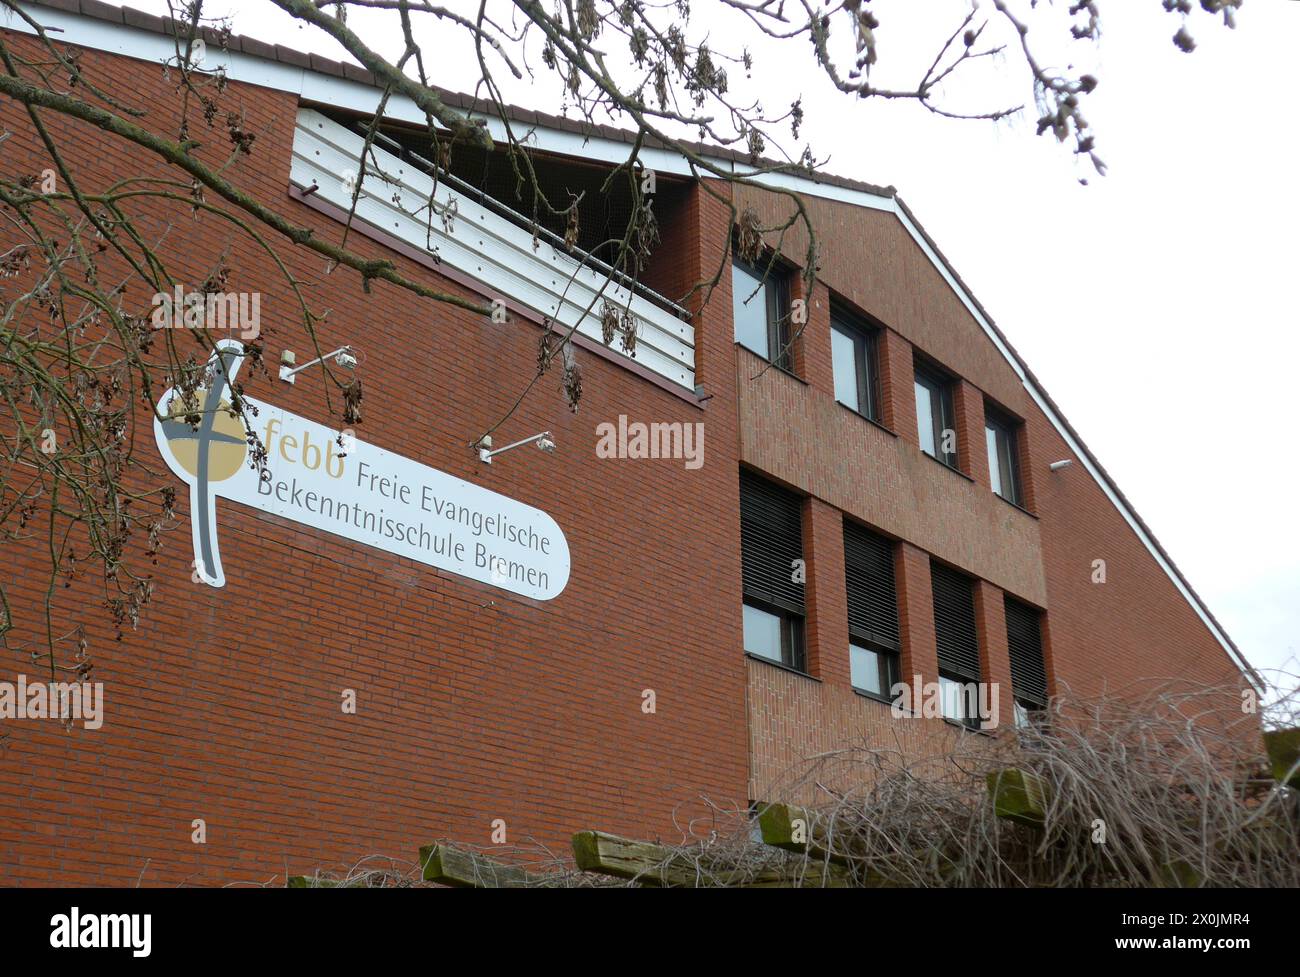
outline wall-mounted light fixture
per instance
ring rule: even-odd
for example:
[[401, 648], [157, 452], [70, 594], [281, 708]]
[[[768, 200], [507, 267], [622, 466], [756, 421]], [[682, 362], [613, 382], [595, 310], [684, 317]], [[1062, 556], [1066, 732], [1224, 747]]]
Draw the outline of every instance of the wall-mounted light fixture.
[[353, 347], [345, 346], [308, 362], [300, 366], [295, 367], [295, 353], [291, 350], [282, 350], [279, 379], [294, 384], [296, 374], [314, 365], [319, 364], [331, 359], [336, 360], [338, 366], [349, 371], [354, 369], [358, 363]]
[[1073, 463], [1073, 459], [1064, 459], [1051, 463], [1049, 467], [1051, 471], [1055, 472], [1071, 466]]
[[477, 445], [480, 460], [485, 463], [491, 464], [493, 456], [501, 454], [515, 448], [531, 443], [535, 443], [539, 449], [548, 453], [554, 452], [556, 444], [551, 432], [547, 431], [505, 446], [499, 449], [492, 450], [492, 441], [490, 435], [483, 438]]

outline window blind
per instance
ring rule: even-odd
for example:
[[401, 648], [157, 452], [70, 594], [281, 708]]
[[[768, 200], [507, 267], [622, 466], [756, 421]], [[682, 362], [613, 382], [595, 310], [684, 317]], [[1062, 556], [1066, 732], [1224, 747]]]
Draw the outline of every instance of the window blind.
[[972, 582], [970, 578], [941, 564], [932, 562], [931, 567], [936, 640], [939, 670], [972, 682], [981, 680], [980, 655], [976, 628]]
[[900, 642], [892, 544], [889, 540], [846, 520], [844, 527], [846, 586], [850, 635], [894, 650], [900, 649]]
[[1045, 708], [1048, 700], [1048, 692], [1041, 638], [1040, 615], [1037, 610], [1009, 597], [1005, 597], [1005, 612], [1013, 690], [1016, 698], [1027, 701]]
[[799, 497], [749, 472], [742, 472], [740, 481], [741, 509], [742, 576], [745, 595], [790, 612], [804, 614], [804, 584], [793, 580], [795, 573], [794, 561], [802, 559], [801, 501]]

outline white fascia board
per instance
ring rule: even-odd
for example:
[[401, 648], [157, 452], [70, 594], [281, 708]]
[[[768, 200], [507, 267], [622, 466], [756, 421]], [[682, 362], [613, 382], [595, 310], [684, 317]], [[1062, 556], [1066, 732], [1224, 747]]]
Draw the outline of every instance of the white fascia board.
[[[992, 328], [947, 267], [893, 198], [821, 183], [789, 174], [760, 174], [754, 182], [863, 207], [893, 212], [1007, 361], [1051, 423], [1233, 661], [1253, 680], [1254, 672], [1193, 595], [1135, 518], [1094, 466], [1011, 351]], [[210, 67], [226, 66], [228, 77], [234, 80], [298, 94], [301, 99], [349, 108], [359, 112], [374, 112], [379, 92], [372, 86], [235, 52], [209, 51]], [[57, 40], [158, 63], [175, 56], [174, 39], [148, 31], [111, 23], [55, 9], [22, 4], [23, 10], [44, 26], [59, 28]], [[586, 136], [536, 127], [532, 144], [543, 150], [618, 163], [627, 158], [629, 144], [596, 136]], [[661, 172], [690, 176], [691, 168], [683, 158], [665, 150], [644, 148], [641, 155], [646, 165]], [[425, 116], [408, 97], [392, 96], [385, 111], [395, 119], [421, 124]], [[30, 26], [7, 9], [0, 11], [0, 21], [7, 29], [26, 34], [35, 34]], [[499, 119], [485, 117], [494, 138], [502, 138], [505, 130]], [[744, 174], [744, 167], [719, 159], [720, 165], [731, 165], [735, 172]]]
[[899, 213], [892, 196], [838, 186], [787, 173], [757, 172], [755, 168], [733, 162], [729, 163], [733, 174], [763, 186], [789, 191], [871, 209]]
[[[43, 6], [19, 4], [26, 14], [47, 29], [49, 37], [53, 40], [160, 64], [176, 57], [175, 39], [166, 35]], [[230, 79], [288, 92], [300, 92], [304, 83], [305, 69], [236, 52], [225, 52], [210, 46], [202, 68], [209, 72], [223, 66]], [[4, 9], [0, 11], [0, 22], [6, 30], [35, 36], [35, 31], [12, 11]]]

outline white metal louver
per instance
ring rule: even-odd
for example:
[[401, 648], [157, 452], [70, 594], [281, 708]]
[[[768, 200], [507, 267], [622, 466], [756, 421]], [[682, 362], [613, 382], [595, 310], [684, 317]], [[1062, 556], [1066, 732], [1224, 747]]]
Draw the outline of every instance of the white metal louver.
[[[562, 328], [578, 324], [578, 333], [601, 342], [599, 291], [607, 276], [601, 271], [581, 263], [541, 238], [534, 247], [533, 234], [442, 182], [432, 195], [439, 213], [430, 216], [427, 206], [433, 186], [432, 176], [374, 144], [371, 148], [382, 174], [368, 165], [355, 218], [422, 251], [437, 254], [441, 262], [483, 283], [485, 293], [514, 301], [552, 319]], [[316, 185], [319, 197], [345, 210], [351, 206], [352, 189], [346, 175], [359, 173], [364, 138], [315, 110], [304, 108], [298, 113], [290, 181], [301, 189]], [[630, 295], [630, 309], [638, 324], [635, 362], [690, 391], [694, 390], [694, 327], [639, 294]], [[629, 290], [613, 282], [606, 288], [605, 297], [621, 307], [629, 303]], [[440, 213], [449, 207], [454, 219], [445, 224]], [[625, 356], [616, 342], [609, 349]]]

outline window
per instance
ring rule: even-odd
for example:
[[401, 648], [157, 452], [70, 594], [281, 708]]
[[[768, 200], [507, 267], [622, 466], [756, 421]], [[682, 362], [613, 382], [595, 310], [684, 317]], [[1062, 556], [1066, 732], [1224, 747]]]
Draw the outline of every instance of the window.
[[892, 696], [891, 689], [899, 681], [898, 656], [858, 644], [850, 641], [850, 654], [851, 682], [854, 688], [881, 699], [890, 700]]
[[1045, 714], [1045, 710], [1036, 709], [1023, 703], [1016, 699], [1013, 703], [1013, 721], [1016, 729], [1027, 729], [1033, 725]]
[[743, 635], [745, 652], [801, 671], [805, 670], [804, 639], [804, 583], [796, 570], [802, 566], [801, 500], [796, 496], [748, 472], [742, 472], [740, 477], [743, 593]]
[[1017, 727], [1027, 726], [1034, 719], [1045, 713], [1048, 702], [1048, 693], [1041, 637], [1040, 612], [1008, 596], [1004, 600], [1011, 674], [1015, 706], [1015, 718]]
[[923, 451], [950, 467], [957, 468], [956, 440], [951, 379], [916, 363], [914, 382], [919, 441]]
[[991, 407], [986, 406], [986, 439], [991, 485], [994, 493], [1017, 505], [1022, 505], [1019, 476], [1019, 463], [1017, 447], [1018, 425]]
[[750, 841], [756, 844], [763, 844], [761, 817], [765, 806], [756, 800], [750, 799], [748, 807], [748, 836]]
[[784, 370], [791, 370], [788, 284], [784, 274], [776, 266], [758, 268], [737, 260], [733, 264], [733, 312], [735, 341]]
[[747, 599], [743, 611], [743, 630], [744, 650], [749, 653], [802, 670], [802, 617], [765, 610]]
[[844, 527], [844, 541], [850, 646], [849, 650], [851, 681], [854, 688], [886, 700], [891, 699], [890, 690], [899, 680], [900, 641], [893, 560], [893, 546], [890, 541], [846, 520]]
[[972, 728], [980, 728], [978, 684], [981, 679], [981, 665], [975, 619], [974, 600], [971, 579], [947, 567], [932, 561], [931, 567], [935, 630], [940, 678], [940, 690], [944, 716]]
[[945, 718], [972, 728], [979, 728], [980, 722], [977, 710], [977, 701], [978, 687], [976, 683], [968, 682], [942, 674], [939, 679], [941, 715]]
[[876, 355], [876, 332], [838, 310], [832, 309], [831, 335], [835, 397], [839, 402], [874, 421], [879, 421]]

